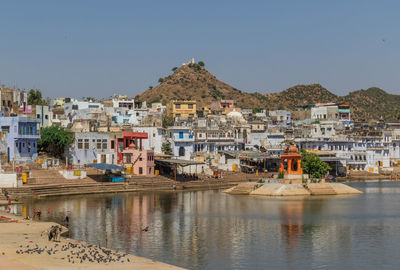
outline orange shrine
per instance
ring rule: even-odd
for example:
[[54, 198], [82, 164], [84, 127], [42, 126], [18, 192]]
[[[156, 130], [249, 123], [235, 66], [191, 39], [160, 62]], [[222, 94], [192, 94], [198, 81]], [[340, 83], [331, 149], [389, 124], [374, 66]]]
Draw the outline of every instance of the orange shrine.
[[281, 163], [280, 172], [284, 172], [284, 174], [293, 175], [302, 175], [303, 171], [301, 167], [301, 154], [297, 152], [297, 147], [293, 145], [290, 145], [284, 149], [284, 153], [281, 156]]

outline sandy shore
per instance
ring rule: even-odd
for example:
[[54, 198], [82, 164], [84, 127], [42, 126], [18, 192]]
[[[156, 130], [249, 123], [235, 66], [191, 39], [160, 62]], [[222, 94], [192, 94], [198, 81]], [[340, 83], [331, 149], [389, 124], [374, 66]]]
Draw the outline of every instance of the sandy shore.
[[[107, 269], [161, 269], [169, 269], [173, 270], [181, 268], [148, 259], [107, 249], [70, 239], [62, 238], [60, 242], [48, 241], [47, 232], [52, 225], [59, 225], [51, 222], [42, 222], [22, 220], [22, 218], [0, 211], [0, 216], [8, 217], [16, 220], [16, 222], [5, 221], [5, 219], [0, 219], [0, 268], [17, 270], [24, 269], [84, 269], [88, 270]], [[62, 229], [66, 232], [66, 227]]]

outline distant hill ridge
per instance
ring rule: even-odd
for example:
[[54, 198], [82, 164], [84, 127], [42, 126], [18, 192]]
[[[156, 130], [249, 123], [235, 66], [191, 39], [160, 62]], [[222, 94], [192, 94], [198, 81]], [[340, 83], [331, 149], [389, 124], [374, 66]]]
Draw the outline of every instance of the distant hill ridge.
[[223, 99], [230, 99], [235, 100], [237, 106], [243, 108], [251, 109], [258, 108], [264, 108], [269, 110], [284, 109], [292, 111], [303, 105], [313, 105], [320, 102], [350, 103], [352, 107], [353, 119], [357, 121], [379, 120], [383, 118], [387, 121], [397, 120], [400, 110], [400, 95], [390, 94], [381, 89], [374, 87], [364, 90], [360, 90], [352, 92], [345, 96], [338, 96], [332, 93], [319, 84], [301, 85], [296, 85], [281, 92], [268, 94], [252, 93], [243, 92], [219, 80], [204, 68], [197, 64], [187, 64], [175, 70], [174, 73], [164, 78], [158, 86], [148, 90], [136, 96], [137, 99], [151, 103], [154, 102], [162, 102], [167, 103], [171, 100], [178, 99], [195, 99], [198, 103], [198, 107], [208, 106], [212, 101]]

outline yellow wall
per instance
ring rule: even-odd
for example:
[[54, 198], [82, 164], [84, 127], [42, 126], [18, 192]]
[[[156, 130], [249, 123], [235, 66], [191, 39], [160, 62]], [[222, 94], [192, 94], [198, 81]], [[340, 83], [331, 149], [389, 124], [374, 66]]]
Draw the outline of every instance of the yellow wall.
[[[172, 109], [172, 113], [173, 117], [176, 117], [178, 115], [182, 117], [196, 117], [196, 101], [172, 101], [171, 104]], [[189, 105], [192, 105], [192, 108], [189, 108]], [[179, 106], [180, 104], [180, 108]]]

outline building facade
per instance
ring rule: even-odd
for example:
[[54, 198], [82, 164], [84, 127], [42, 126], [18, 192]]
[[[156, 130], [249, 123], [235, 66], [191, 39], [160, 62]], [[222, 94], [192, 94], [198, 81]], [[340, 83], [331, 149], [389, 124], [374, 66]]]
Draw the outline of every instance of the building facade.
[[34, 118], [17, 116], [15, 117], [0, 117], [0, 125], [1, 131], [6, 134], [7, 142], [7, 151], [6, 155], [9, 162], [15, 161], [17, 163], [30, 163], [37, 158], [37, 144], [40, 139], [39, 126], [39, 121]]

